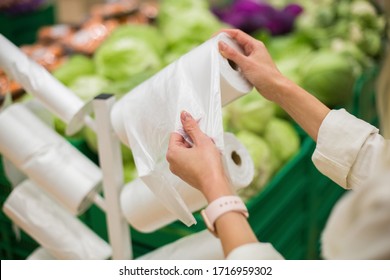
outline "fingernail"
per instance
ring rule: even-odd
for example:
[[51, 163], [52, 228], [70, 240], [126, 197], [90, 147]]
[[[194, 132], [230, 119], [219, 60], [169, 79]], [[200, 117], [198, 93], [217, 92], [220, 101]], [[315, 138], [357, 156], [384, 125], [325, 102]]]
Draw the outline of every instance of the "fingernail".
[[184, 111], [182, 111], [181, 117], [183, 121], [185, 121], [191, 119], [192, 117], [188, 112]]
[[227, 46], [227, 44], [225, 42], [221, 41], [219, 41], [219, 50], [222, 51], [226, 50]]

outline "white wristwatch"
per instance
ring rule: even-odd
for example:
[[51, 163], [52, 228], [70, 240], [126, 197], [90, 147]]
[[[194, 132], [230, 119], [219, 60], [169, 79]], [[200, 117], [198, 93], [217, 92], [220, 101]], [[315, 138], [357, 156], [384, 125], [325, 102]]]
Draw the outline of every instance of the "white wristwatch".
[[214, 225], [216, 220], [222, 215], [227, 212], [233, 211], [238, 212], [242, 214], [248, 219], [249, 215], [247, 208], [241, 199], [237, 196], [223, 196], [211, 202], [206, 208], [201, 211], [201, 214], [208, 229], [212, 233], [217, 236], [215, 227]]

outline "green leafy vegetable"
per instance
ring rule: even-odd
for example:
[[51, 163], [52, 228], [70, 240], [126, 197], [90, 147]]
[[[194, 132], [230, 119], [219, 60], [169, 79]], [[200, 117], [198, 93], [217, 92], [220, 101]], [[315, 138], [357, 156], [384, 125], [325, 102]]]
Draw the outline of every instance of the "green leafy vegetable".
[[209, 5], [207, 1], [203, 0], [188, 0], [182, 1], [164, 0], [161, 4], [159, 14], [157, 20], [158, 26], [162, 33], [168, 44], [168, 51], [165, 59], [166, 63], [170, 63], [179, 57], [210, 38], [214, 33], [218, 31], [224, 26], [209, 9]]
[[128, 79], [133, 76], [148, 71], [152, 71], [161, 69], [163, 65], [161, 56], [165, 48], [165, 42], [155, 27], [151, 26], [131, 25], [120, 26], [99, 48], [94, 55], [94, 60], [96, 64], [98, 74], [102, 76], [115, 81]]
[[261, 137], [251, 132], [247, 131], [239, 131], [236, 136], [239, 141], [246, 147], [254, 163], [255, 171], [255, 177], [253, 183], [258, 186], [263, 186], [274, 172], [273, 165], [269, 163], [271, 163], [273, 155], [270, 147], [266, 141]]
[[275, 167], [277, 170], [280, 166], [280, 165], [286, 162], [290, 159], [299, 151], [300, 145], [300, 140], [299, 136], [297, 132], [291, 123], [285, 120], [277, 118], [273, 118], [273, 119], [269, 121], [266, 127], [264, 134], [264, 138], [269, 145], [274, 155], [277, 157], [280, 164]]
[[321, 101], [330, 106], [338, 106], [348, 104], [352, 97], [353, 86], [356, 79], [353, 70], [354, 62], [348, 59], [348, 57], [342, 54], [323, 49], [319, 51], [314, 52], [303, 61], [298, 70], [300, 77], [301, 86], [314, 95]]
[[103, 77], [96, 75], [91, 75], [87, 76], [83, 76], [79, 77], [72, 82], [69, 87], [72, 91], [84, 101], [88, 101], [92, 99], [99, 94], [106, 92], [106, 90], [110, 83], [108, 80]]
[[232, 127], [239, 131], [244, 130], [250, 131], [257, 134], [261, 134], [264, 130], [266, 125], [270, 119], [274, 117], [276, 108], [274, 103], [267, 100], [263, 97], [254, 89], [252, 92], [228, 105], [226, 110], [229, 115], [230, 121]]
[[93, 60], [83, 55], [77, 54], [72, 56], [66, 61], [58, 68], [51, 74], [64, 84], [68, 86], [77, 78], [81, 76], [87, 75], [91, 75], [95, 73], [95, 68]]

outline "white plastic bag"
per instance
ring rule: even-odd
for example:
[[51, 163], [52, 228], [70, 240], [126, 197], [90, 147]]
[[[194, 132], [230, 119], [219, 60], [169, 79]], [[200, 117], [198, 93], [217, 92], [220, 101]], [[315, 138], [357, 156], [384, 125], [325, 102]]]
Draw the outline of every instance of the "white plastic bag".
[[189, 226], [195, 223], [195, 219], [175, 187], [184, 184], [181, 180], [170, 172], [165, 158], [171, 131], [181, 131], [180, 111], [185, 110], [198, 120], [201, 130], [213, 139], [220, 150], [224, 150], [222, 115], [222, 106], [251, 91], [252, 87], [243, 77], [240, 72], [233, 69], [227, 60], [220, 55], [217, 42], [221, 40], [239, 50], [238, 46], [226, 33], [221, 33], [183, 56], [134, 89], [115, 104], [112, 114], [112, 123], [115, 130], [122, 142], [131, 148], [139, 175], [144, 182], [168, 210], [173, 213], [184, 223]]

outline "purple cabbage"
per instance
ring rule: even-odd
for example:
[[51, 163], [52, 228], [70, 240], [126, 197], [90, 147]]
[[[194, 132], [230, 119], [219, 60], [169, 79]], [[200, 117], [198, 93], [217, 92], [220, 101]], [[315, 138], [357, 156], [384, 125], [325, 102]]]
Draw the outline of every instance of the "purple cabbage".
[[261, 29], [268, 30], [273, 35], [279, 35], [289, 33], [293, 28], [296, 17], [303, 11], [302, 7], [297, 4], [287, 4], [284, 8], [279, 10], [274, 7], [265, 1], [257, 0], [235, 0], [230, 5], [219, 7], [215, 6], [211, 9], [217, 17], [222, 21], [249, 34]]
[[48, 0], [1, 0], [0, 3], [0, 12], [10, 15], [17, 15], [25, 13], [34, 11], [41, 7]]

